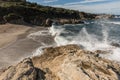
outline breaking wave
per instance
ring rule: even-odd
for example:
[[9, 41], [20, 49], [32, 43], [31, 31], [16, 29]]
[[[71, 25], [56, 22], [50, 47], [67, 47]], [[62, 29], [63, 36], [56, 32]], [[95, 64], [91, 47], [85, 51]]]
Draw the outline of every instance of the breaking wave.
[[99, 55], [101, 56], [112, 60], [119, 61], [120, 55], [120, 26], [116, 24], [111, 24], [111, 22], [108, 23], [108, 20], [106, 24], [106, 22], [102, 20], [103, 21], [95, 21], [91, 23], [91, 22], [88, 24], [71, 25], [70, 24], [64, 25], [51, 25], [53, 26], [49, 29], [52, 36], [56, 36], [55, 37], [54, 39], [57, 44], [57, 46], [65, 45], [70, 44], [76, 44], [80, 46], [82, 46], [83, 49], [95, 52], [99, 50], [99, 53], [103, 52], [103, 51], [107, 53], [101, 54]]
[[75, 44], [81, 47], [82, 49], [87, 50], [94, 52], [97, 52], [102, 57], [104, 57], [111, 60], [120, 61], [119, 59], [120, 57], [120, 25], [118, 25], [117, 21], [102, 20], [98, 20], [94, 21], [92, 20], [90, 21], [86, 21], [85, 24], [73, 24], [57, 25], [53, 24], [49, 29], [42, 30], [34, 33], [32, 33], [29, 35], [28, 36], [29, 39], [33, 39], [35, 41], [40, 42], [41, 46], [34, 51], [33, 52], [33, 56], [41, 55], [44, 48], [54, 46], [58, 46], [71, 44]]

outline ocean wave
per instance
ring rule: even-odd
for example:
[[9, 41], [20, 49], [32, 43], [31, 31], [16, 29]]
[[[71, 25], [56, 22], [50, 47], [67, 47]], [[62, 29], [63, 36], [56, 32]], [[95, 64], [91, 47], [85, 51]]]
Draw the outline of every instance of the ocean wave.
[[[102, 53], [101, 57], [105, 57], [105, 58], [118, 61], [120, 57], [117, 56], [120, 56], [119, 51], [120, 53], [120, 48], [119, 48], [115, 46], [111, 45], [112, 42], [119, 41], [112, 38], [113, 37], [119, 37], [119, 33], [118, 36], [111, 36], [110, 32], [114, 32], [115, 31], [110, 31], [113, 29], [109, 27], [111, 26], [105, 24], [103, 20], [103, 23], [100, 22], [100, 25], [98, 21], [97, 23], [92, 22], [92, 23], [87, 25], [88, 26], [84, 25], [79, 25], [79, 28], [78, 25], [65, 25], [57, 26], [53, 25], [50, 29], [50, 33], [55, 36], [54, 39], [58, 46], [70, 44], [75, 44], [83, 47], [83, 49], [91, 51], [101, 50], [102, 51], [107, 51], [111, 54], [105, 54], [103, 55]], [[120, 24], [120, 22], [108, 22], [111, 23], [116, 24]], [[80, 31], [78, 32], [73, 32], [77, 30], [78, 30]], [[92, 24], [92, 27], [90, 27], [91, 25]], [[95, 25], [98, 24], [98, 26]], [[75, 33], [77, 34], [72, 34]]]
[[120, 22], [106, 22], [108, 23], [120, 25]]

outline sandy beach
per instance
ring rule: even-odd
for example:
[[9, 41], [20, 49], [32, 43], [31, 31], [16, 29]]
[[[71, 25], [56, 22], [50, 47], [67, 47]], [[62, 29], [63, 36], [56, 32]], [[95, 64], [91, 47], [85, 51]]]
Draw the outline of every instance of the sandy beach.
[[38, 26], [34, 27], [29, 25], [27, 26], [28, 25], [23, 25], [7, 24], [3, 24], [5, 25], [0, 25], [0, 56], [1, 54], [0, 59], [0, 67], [6, 67], [12, 64], [14, 64], [25, 58], [33, 55], [32, 51], [33, 52], [34, 51], [42, 45], [41, 41], [42, 42], [48, 42], [47, 39], [51, 37], [40, 36], [38, 36], [37, 35], [36, 40], [29, 38], [27, 38], [28, 35], [32, 33], [34, 33], [41, 30], [47, 29], [48, 28], [40, 27], [36, 27]]
[[8, 44], [13, 42], [17, 40], [15, 39], [17, 39], [19, 35], [25, 34], [26, 31], [30, 29], [30, 27], [28, 27], [21, 25], [10, 24], [6, 24], [4, 25], [0, 25], [0, 48], [4, 47], [4, 46], [8, 45]]

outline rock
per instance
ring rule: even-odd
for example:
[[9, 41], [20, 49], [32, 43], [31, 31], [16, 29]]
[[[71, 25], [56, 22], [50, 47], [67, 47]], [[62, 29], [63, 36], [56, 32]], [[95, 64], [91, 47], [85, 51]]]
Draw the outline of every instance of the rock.
[[44, 49], [44, 53], [40, 56], [33, 57], [33, 62], [34, 66], [43, 70], [46, 72], [45, 77], [46, 75], [46, 80], [119, 80], [118, 77], [118, 76], [120, 72], [120, 66], [118, 64], [106, 59], [100, 57], [95, 53], [89, 51], [81, 50], [78, 46], [74, 45], [66, 45], [68, 46], [63, 46], [54, 48], [52, 47]]
[[38, 56], [32, 58], [32, 60], [29, 58], [25, 59], [21, 62], [15, 66], [12, 66], [7, 69], [4, 69], [0, 70], [0, 80], [119, 80], [120, 72], [120, 66], [119, 64], [109, 60], [99, 57], [96, 53], [80, 49], [80, 47], [76, 45], [66, 45], [68, 46], [53, 47], [45, 48], [42, 55]]
[[62, 24], [72, 24], [72, 21], [69, 19], [59, 19], [59, 23]]
[[3, 72], [0, 76], [0, 80], [36, 80], [36, 77], [37, 73], [35, 68], [32, 63], [31, 59], [27, 58], [28, 59], [25, 59], [21, 62], [15, 66], [11, 66], [7, 69], [3, 71]]
[[10, 13], [10, 14], [4, 16], [3, 18], [6, 23], [19, 24], [25, 24], [25, 23], [22, 16], [18, 15], [14, 13]]
[[79, 20], [75, 19], [60, 19], [59, 22], [61, 24], [84, 24], [84, 21], [77, 19]]
[[94, 51], [96, 54], [110, 54], [111, 52], [111, 50], [98, 50]]
[[45, 27], [46, 19], [45, 18], [40, 16], [37, 16], [30, 21], [31, 24], [36, 25], [43, 26], [44, 25]]
[[48, 18], [46, 21], [45, 26], [52, 26], [53, 21], [51, 21], [53, 20]]
[[120, 44], [118, 43], [111, 43], [112, 46], [116, 47], [120, 47]]
[[78, 20], [76, 20], [72, 23], [77, 24], [84, 24], [84, 21]]
[[5, 21], [1, 16], [0, 18], [0, 24], [5, 24], [6, 22]]
[[96, 19], [108, 19], [114, 17], [112, 15], [102, 14], [104, 15], [99, 15], [94, 18]]

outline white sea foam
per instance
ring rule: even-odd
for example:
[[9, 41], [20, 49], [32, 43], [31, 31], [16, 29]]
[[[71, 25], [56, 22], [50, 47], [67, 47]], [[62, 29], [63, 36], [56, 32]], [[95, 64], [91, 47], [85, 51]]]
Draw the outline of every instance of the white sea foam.
[[120, 18], [120, 16], [116, 16], [113, 18]]
[[43, 49], [44, 47], [43, 46], [38, 48], [32, 52], [34, 54], [31, 56], [37, 56], [42, 54], [43, 53]]
[[64, 31], [64, 28], [60, 28], [63, 26], [58, 26], [52, 25], [52, 26], [49, 30], [49, 31], [53, 37], [54, 36], [60, 35], [60, 33]]
[[54, 38], [55, 42], [59, 45], [58, 46], [62, 45], [73, 44], [81, 45], [85, 48], [84, 49], [92, 51], [101, 50], [106, 51], [110, 51], [110, 54], [101, 54], [101, 57], [103, 57], [107, 58], [111, 60], [120, 61], [119, 58], [120, 60], [120, 48], [110, 45], [112, 44], [109, 43], [113, 41], [111, 39], [111, 41], [107, 38], [109, 38], [109, 29], [111, 29], [107, 26], [101, 23], [100, 24], [102, 25], [102, 29], [101, 31], [103, 32], [101, 32], [103, 36], [102, 35], [102, 40], [98, 40], [97, 35], [93, 34], [90, 34], [85, 27], [82, 28], [79, 33], [74, 36], [63, 36], [60, 34], [65, 32], [65, 28], [62, 26], [52, 26], [50, 29], [50, 33], [56, 37]]
[[27, 37], [31, 39], [34, 39], [34, 37], [39, 36], [44, 36], [49, 35], [49, 31], [47, 30], [40, 30], [40, 31], [29, 34]]
[[120, 25], [120, 22], [116, 21], [118, 22], [110, 21], [112, 22], [106, 22], [108, 23]]
[[[53, 25], [47, 30], [40, 31], [33, 33], [29, 35], [28, 34], [28, 38], [35, 40], [35, 38], [39, 36], [43, 36], [52, 35], [54, 37], [54, 41], [55, 41], [57, 45], [47, 45], [42, 42], [41, 41], [41, 46], [34, 51], [33, 52], [33, 56], [41, 55], [43, 52], [43, 48], [45, 48], [51, 46], [58, 46], [70, 44], [76, 44], [83, 47], [83, 49], [93, 51], [100, 50], [107, 51], [111, 54], [102, 54], [99, 56], [104, 57], [111, 60], [120, 61], [119, 58], [120, 60], [120, 48], [116, 46], [112, 46], [111, 43], [114, 42], [119, 42], [119, 38], [118, 41], [115, 39], [114, 40], [115, 36], [111, 36], [110, 31], [110, 29], [115, 30], [113, 29], [117, 30], [113, 27], [111, 28], [107, 25], [103, 23], [106, 22], [110, 23], [111, 26], [111, 22], [109, 21], [104, 21], [100, 22], [96, 21], [97, 22], [92, 22], [92, 24], [94, 27], [93, 23], [94, 24], [102, 25], [100, 27], [101, 30], [99, 30], [98, 26], [94, 25], [97, 27], [96, 28], [92, 27], [94, 29], [91, 31], [96, 32], [94, 34], [89, 31], [90, 28], [88, 28], [85, 27], [87, 25], [89, 27], [89, 26], [91, 23], [87, 24], [83, 25], [85, 24], [74, 25], [67, 24], [65, 25]], [[78, 33], [74, 33], [74, 30], [77, 30], [80, 29]], [[95, 34], [97, 33], [100, 32], [102, 33], [100, 34]], [[113, 23], [116, 24], [116, 22]], [[80, 28], [77, 27], [81, 27], [82, 28]], [[72, 30], [69, 30], [70, 28]], [[113, 31], [114, 33], [116, 32], [114, 31]], [[79, 28], [78, 29], [77, 29], [75, 28]], [[98, 36], [101, 35], [103, 36]], [[119, 24], [118, 22], [117, 24]], [[97, 29], [98, 27], [98, 31]], [[66, 30], [67, 28], [68, 30]], [[74, 28], [71, 28], [72, 27]]]
[[[37, 56], [42, 54], [43, 53], [43, 49], [47, 47], [50, 47], [52, 45], [48, 45], [44, 40], [45, 39], [41, 40], [43, 38], [45, 38], [46, 41], [47, 37], [47, 36], [51, 36], [48, 29], [46, 30], [42, 30], [32, 33], [27, 36], [28, 39], [31, 39], [39, 43], [37, 44], [40, 44], [40, 47], [39, 47], [32, 52], [33, 55], [31, 56]], [[40, 38], [40, 39], [39, 40], [39, 38]], [[53, 45], [54, 45], [54, 44], [53, 43]]]

